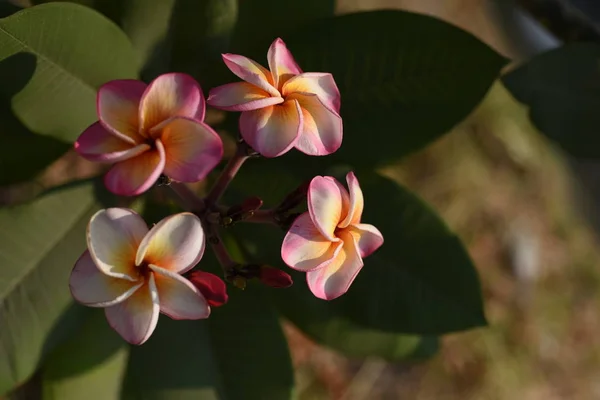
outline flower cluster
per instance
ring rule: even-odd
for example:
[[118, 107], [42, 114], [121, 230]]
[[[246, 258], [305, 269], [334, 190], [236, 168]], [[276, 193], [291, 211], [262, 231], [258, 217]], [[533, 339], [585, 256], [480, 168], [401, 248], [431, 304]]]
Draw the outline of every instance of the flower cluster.
[[[200, 87], [192, 77], [179, 73], [162, 74], [149, 84], [134, 80], [114, 80], [100, 87], [97, 97], [98, 120], [83, 132], [75, 144], [76, 152], [91, 161], [113, 164], [104, 177], [105, 186], [115, 194], [126, 196], [140, 195], [159, 182], [170, 185], [189, 211], [167, 217], [150, 228], [135, 211], [124, 208], [111, 208], [98, 211], [90, 220], [87, 231], [87, 249], [77, 261], [70, 277], [70, 287], [73, 297], [86, 306], [104, 308], [109, 323], [124, 339], [133, 344], [142, 344], [151, 336], [161, 312], [174, 319], [202, 319], [210, 316], [211, 308], [225, 304], [228, 299], [225, 282], [216, 275], [197, 269], [208, 241], [222, 267], [225, 280], [242, 290], [250, 278], [269, 286], [282, 289], [293, 284], [290, 275], [280, 269], [260, 264], [242, 264], [232, 260], [219, 237], [219, 228], [245, 221], [270, 223], [289, 229], [281, 247], [281, 258], [290, 268], [306, 273], [308, 287], [316, 297], [327, 300], [335, 299], [345, 293], [363, 266], [363, 259], [383, 245], [383, 235], [373, 226], [361, 222], [364, 204], [362, 191], [355, 175], [351, 171], [346, 177], [348, 190], [333, 177], [318, 176], [288, 195], [278, 208], [260, 211], [262, 200], [252, 197], [235, 206], [225, 207], [217, 202], [245, 160], [254, 153], [268, 158], [281, 156], [293, 147], [308, 155], [325, 156], [338, 150], [342, 142], [342, 120], [340, 116], [340, 95], [332, 74], [303, 72], [282, 40], [277, 38], [270, 47], [267, 55], [269, 70], [242, 55], [224, 54], [223, 59], [228, 68], [243, 81], [212, 88], [206, 103]], [[237, 150], [206, 197], [200, 198], [181, 182], [196, 182], [204, 179], [220, 162], [223, 154], [223, 143], [218, 134], [204, 122], [206, 104], [219, 109], [242, 112], [239, 118], [240, 139]], [[306, 200], [308, 212], [296, 214], [292, 211]]]

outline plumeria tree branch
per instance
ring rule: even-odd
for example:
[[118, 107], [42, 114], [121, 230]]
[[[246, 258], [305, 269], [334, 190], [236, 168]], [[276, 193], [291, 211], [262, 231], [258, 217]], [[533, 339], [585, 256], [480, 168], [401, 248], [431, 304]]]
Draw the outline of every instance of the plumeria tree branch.
[[197, 214], [202, 213], [206, 208], [204, 200], [191, 190], [186, 184], [179, 182], [172, 182], [168, 184], [174, 193], [175, 192], [181, 201], [182, 205], [186, 209]]
[[206, 197], [205, 202], [209, 207], [213, 207], [218, 202], [241, 167], [247, 159], [256, 154], [248, 144], [241, 139], [238, 143], [235, 154], [229, 161], [216, 182]]

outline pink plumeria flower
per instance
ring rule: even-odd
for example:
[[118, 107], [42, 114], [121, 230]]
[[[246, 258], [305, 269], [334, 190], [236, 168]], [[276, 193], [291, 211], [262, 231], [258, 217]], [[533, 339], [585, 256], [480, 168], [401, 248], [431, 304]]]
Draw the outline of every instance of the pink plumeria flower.
[[97, 95], [97, 110], [99, 121], [93, 124], [82, 133], [75, 144], [76, 151], [88, 160], [115, 164], [105, 176], [105, 184], [110, 191], [124, 196], [137, 195], [149, 189], [162, 173], [177, 181], [184, 182], [194, 182], [202, 180], [221, 160], [223, 149], [221, 138], [203, 121], [205, 112], [205, 101], [200, 87], [196, 81], [188, 75], [179, 73], [170, 73], [159, 76], [148, 85], [138, 80], [114, 80], [101, 86]]
[[165, 218], [149, 230], [143, 219], [132, 210], [120, 208], [109, 208], [98, 212], [91, 218], [87, 231], [88, 250], [78, 259], [70, 277], [70, 287], [72, 295], [78, 302], [91, 307], [104, 307], [109, 324], [129, 343], [141, 345], [150, 337], [156, 327], [160, 311], [174, 319], [203, 319], [209, 316], [210, 308], [204, 296], [193, 284], [180, 275], [194, 267], [202, 257], [205, 246], [204, 234], [198, 217], [190, 213], [181, 213]]
[[207, 102], [214, 107], [229, 111], [242, 111], [239, 123], [242, 137], [255, 150], [266, 157], [274, 157], [284, 154], [293, 147], [309, 155], [325, 155], [333, 153], [340, 147], [342, 140], [342, 121], [339, 115], [340, 103], [340, 94], [332, 75], [328, 73], [303, 73], [283, 41], [278, 38], [271, 44], [267, 55], [270, 71], [266, 69], [256, 62], [240, 55], [224, 54], [222, 58], [230, 70], [245, 82], [227, 84], [211, 90]]
[[363, 195], [355, 175], [351, 171], [346, 177], [350, 193], [335, 178], [318, 176], [312, 179], [308, 191], [308, 211], [297, 218], [284, 239], [281, 252], [284, 262], [292, 268], [306, 273], [309, 288], [316, 297], [327, 300], [335, 299], [346, 292], [363, 266], [363, 258], [371, 254], [383, 244], [383, 236], [375, 226], [361, 223], [363, 208]]

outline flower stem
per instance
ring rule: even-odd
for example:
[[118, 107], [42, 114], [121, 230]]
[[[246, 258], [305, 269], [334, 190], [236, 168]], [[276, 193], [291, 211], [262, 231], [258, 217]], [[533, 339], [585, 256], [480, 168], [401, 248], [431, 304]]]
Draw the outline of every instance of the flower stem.
[[208, 226], [208, 241], [226, 277], [229, 274], [237, 264], [230, 256], [220, 237], [217, 226], [213, 224], [206, 223], [203, 225]]
[[258, 210], [254, 211], [253, 215], [240, 221], [240, 222], [244, 222], [264, 224], [269, 224], [273, 225], [278, 226], [278, 224], [275, 218], [274, 210], [271, 209], [267, 210]]
[[206, 197], [205, 202], [208, 207], [214, 206], [219, 200], [243, 164], [250, 156], [252, 149], [243, 141], [239, 141], [236, 152], [225, 167], [218, 179]]
[[206, 207], [205, 202], [192, 191], [186, 184], [178, 182], [171, 182], [169, 185], [173, 191], [177, 194], [180, 199], [183, 206], [189, 211], [197, 213], [202, 212]]

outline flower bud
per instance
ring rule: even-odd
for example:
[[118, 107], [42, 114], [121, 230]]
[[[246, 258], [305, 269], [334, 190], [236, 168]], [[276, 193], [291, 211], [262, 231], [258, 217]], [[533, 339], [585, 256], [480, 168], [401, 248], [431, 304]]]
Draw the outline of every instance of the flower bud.
[[232, 279], [232, 284], [237, 288], [241, 290], [243, 290], [245, 289], [247, 285], [247, 281], [246, 278], [243, 277], [238, 275], [239, 276], [234, 276]]
[[224, 305], [228, 300], [228, 295], [227, 295], [225, 282], [216, 275], [202, 271], [194, 271], [188, 275], [188, 279], [202, 294], [206, 299], [208, 303], [211, 307], [218, 307]]
[[285, 288], [289, 287], [294, 283], [290, 275], [276, 268], [264, 265], [259, 268], [258, 278], [262, 283], [268, 286], [275, 288]]

